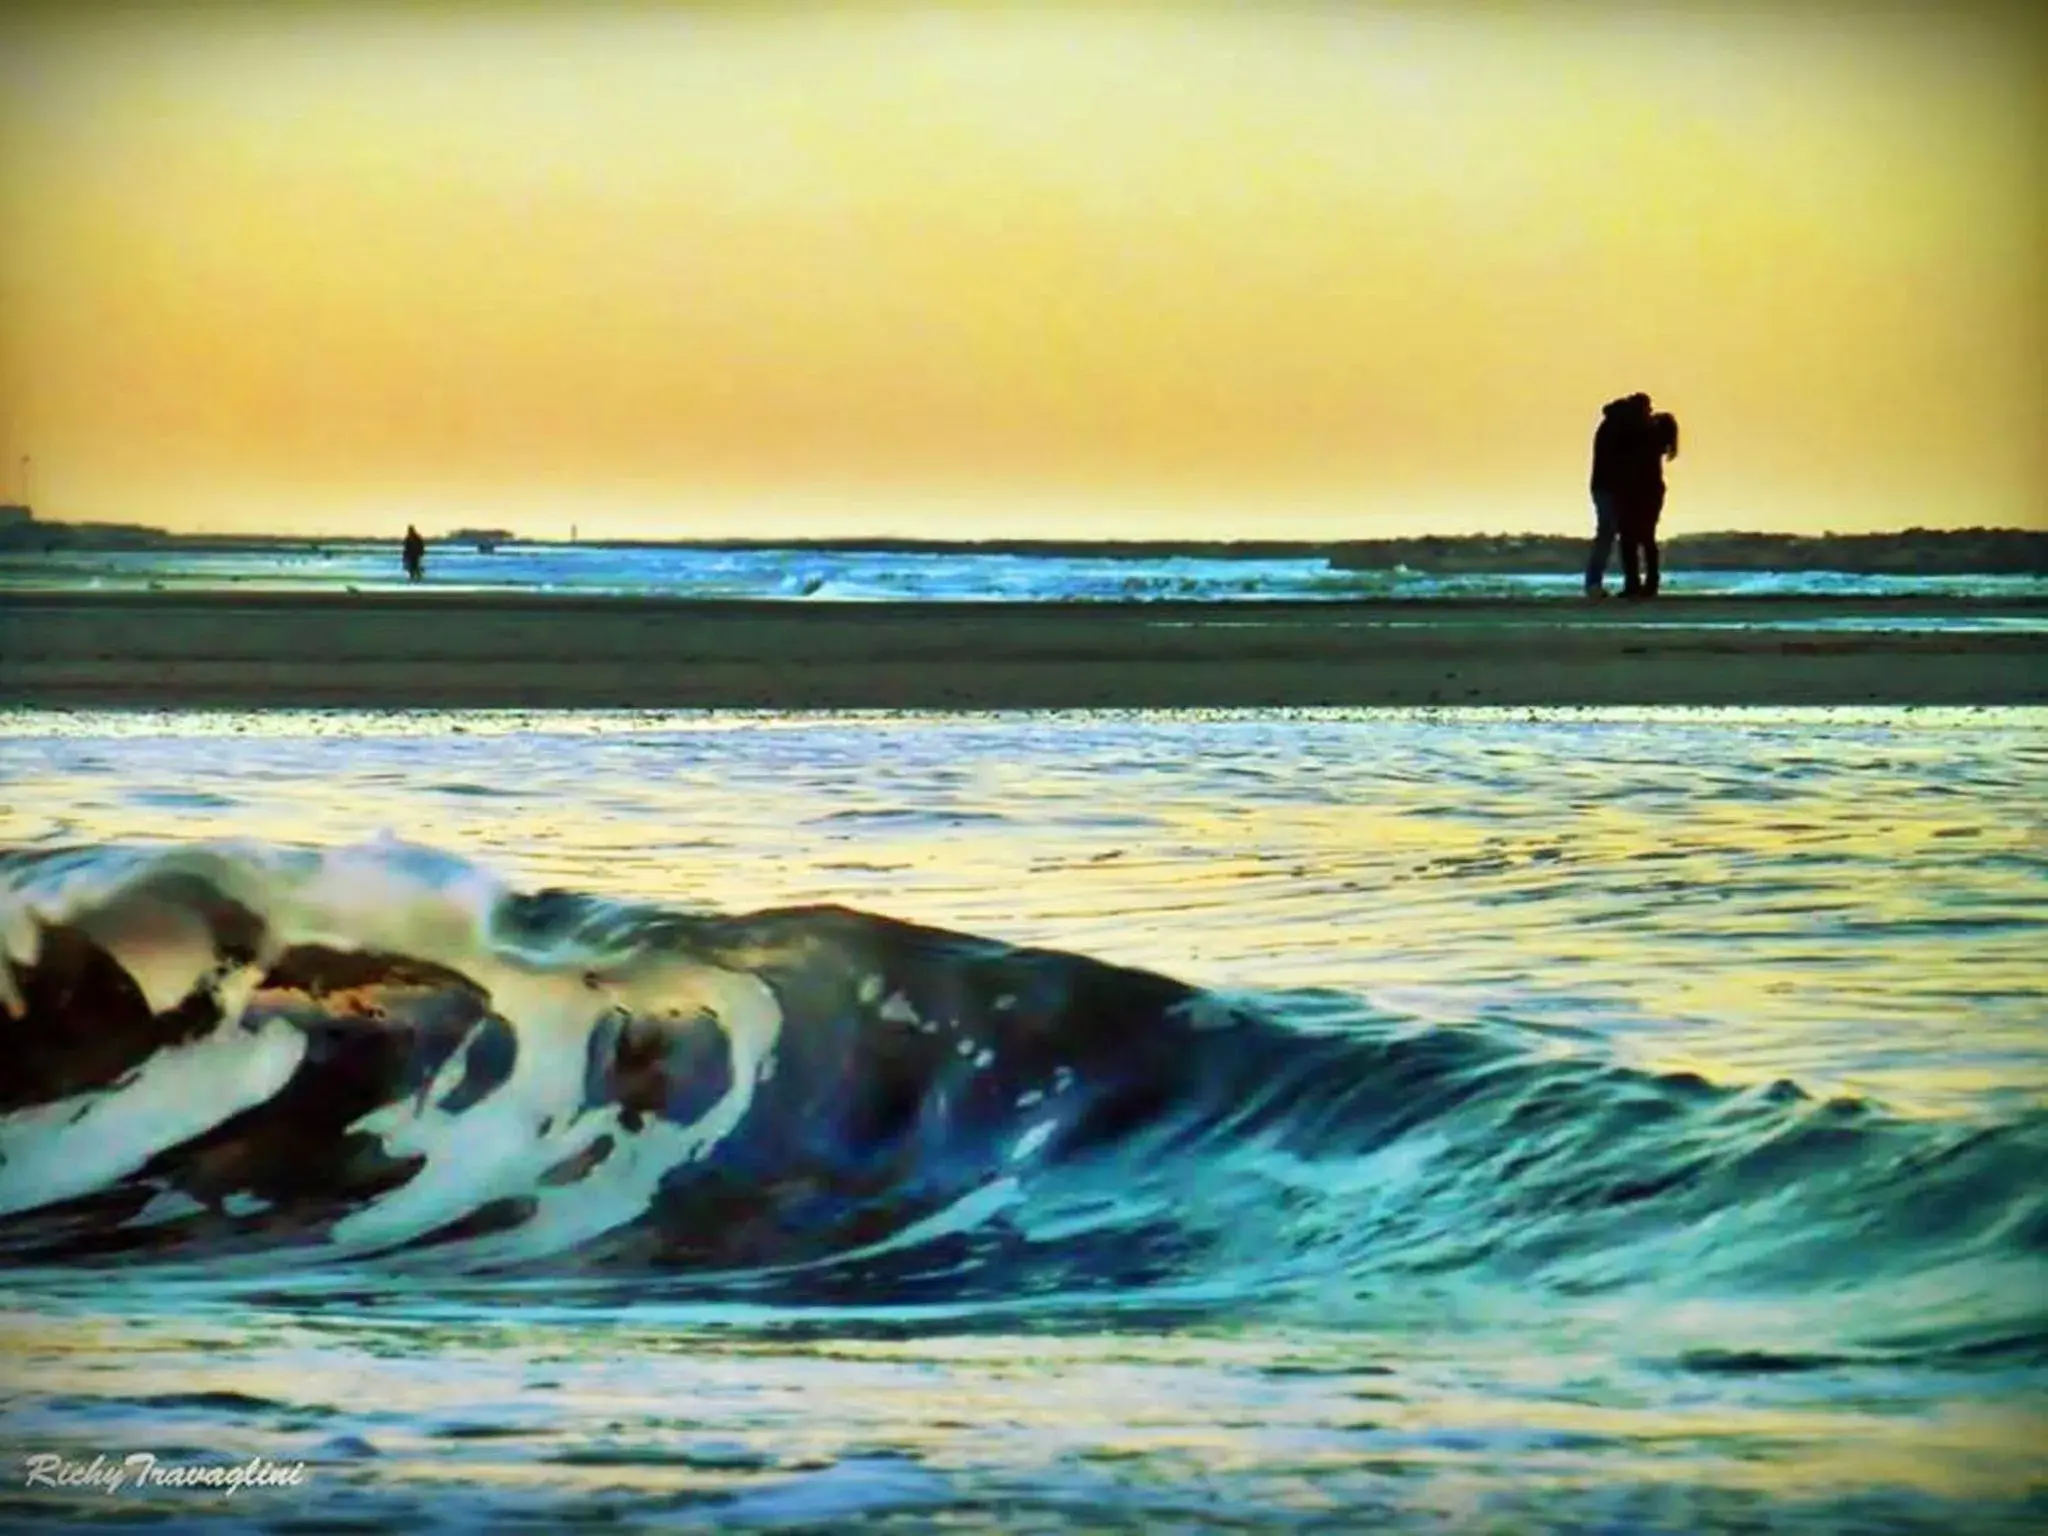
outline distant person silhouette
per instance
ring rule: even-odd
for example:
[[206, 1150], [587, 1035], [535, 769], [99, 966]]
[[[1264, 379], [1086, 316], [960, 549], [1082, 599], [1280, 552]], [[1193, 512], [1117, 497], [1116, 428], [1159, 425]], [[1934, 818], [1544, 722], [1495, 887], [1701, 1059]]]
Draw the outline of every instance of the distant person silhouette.
[[1641, 392], [1608, 402], [1594, 437], [1590, 490], [1596, 514], [1596, 529], [1583, 582], [1588, 598], [1605, 598], [1605, 567], [1618, 539], [1621, 547], [1625, 598], [1655, 596], [1660, 578], [1656, 531], [1665, 496], [1661, 461], [1677, 454], [1677, 423], [1669, 413], [1654, 413], [1649, 395]]
[[414, 526], [409, 525], [404, 541], [402, 554], [403, 564], [409, 580], [417, 582], [423, 578], [424, 561], [426, 549], [425, 541]]

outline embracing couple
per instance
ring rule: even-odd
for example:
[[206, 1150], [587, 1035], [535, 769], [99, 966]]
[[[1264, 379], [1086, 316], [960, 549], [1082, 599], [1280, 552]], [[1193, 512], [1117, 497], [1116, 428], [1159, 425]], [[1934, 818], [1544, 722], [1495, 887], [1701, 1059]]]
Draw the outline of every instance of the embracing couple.
[[1678, 453], [1678, 426], [1672, 414], [1653, 411], [1649, 394], [1638, 393], [1607, 403], [1594, 438], [1591, 493], [1596, 513], [1596, 532], [1585, 576], [1587, 597], [1605, 598], [1604, 575], [1609, 556], [1617, 537], [1621, 546], [1624, 598], [1647, 598], [1657, 595], [1660, 577], [1657, 526], [1665, 498], [1663, 463]]

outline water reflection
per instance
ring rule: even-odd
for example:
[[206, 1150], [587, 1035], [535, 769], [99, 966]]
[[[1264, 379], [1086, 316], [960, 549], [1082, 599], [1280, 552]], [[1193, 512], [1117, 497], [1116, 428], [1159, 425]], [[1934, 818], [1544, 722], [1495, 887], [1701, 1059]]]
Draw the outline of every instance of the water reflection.
[[523, 887], [554, 886], [727, 910], [834, 901], [1023, 942], [1069, 947], [1228, 988], [1343, 988], [1382, 1004], [1435, 990], [1455, 994], [1445, 1011], [1591, 1024], [1649, 1066], [1879, 1096], [1905, 1108], [1951, 1109], [1992, 1094], [2038, 1101], [2048, 1080], [2039, 1033], [2039, 947], [2048, 910], [2048, 714], [1977, 710], [1773, 714], [1305, 712], [1290, 716], [766, 717], [609, 716], [210, 716], [178, 720], [14, 714], [0, 726], [0, 843], [236, 837], [333, 844], [386, 835], [463, 851]]

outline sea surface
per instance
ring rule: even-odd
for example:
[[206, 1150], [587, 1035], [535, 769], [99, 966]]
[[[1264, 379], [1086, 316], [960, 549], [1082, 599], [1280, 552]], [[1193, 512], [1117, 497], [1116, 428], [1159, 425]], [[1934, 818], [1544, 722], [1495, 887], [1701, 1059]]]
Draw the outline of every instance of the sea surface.
[[[2048, 710], [1362, 711], [953, 715], [0, 713], [0, 1529], [919, 1531], [2028, 1531], [2048, 1516]], [[188, 1487], [194, 1469], [252, 1466], [270, 1483]]]
[[[1321, 559], [1125, 558], [956, 552], [900, 552], [812, 549], [719, 550], [507, 543], [486, 554], [469, 545], [436, 544], [429, 551], [426, 585], [433, 590], [518, 590], [567, 593], [796, 600], [1003, 601], [1341, 600], [1369, 597], [1577, 597], [1583, 575], [1575, 564], [1547, 574], [1432, 574], [1411, 569], [1337, 570]], [[176, 548], [125, 552], [87, 551], [0, 555], [0, 588], [51, 587], [85, 590], [205, 589], [374, 591], [405, 586], [395, 544], [340, 543], [231, 552]], [[1681, 553], [1670, 560], [1664, 585], [1672, 592], [1729, 595], [1979, 596], [2005, 598], [2048, 596], [2048, 576], [1899, 576], [1817, 572], [1687, 571]], [[1608, 584], [1619, 588], [1618, 564]]]

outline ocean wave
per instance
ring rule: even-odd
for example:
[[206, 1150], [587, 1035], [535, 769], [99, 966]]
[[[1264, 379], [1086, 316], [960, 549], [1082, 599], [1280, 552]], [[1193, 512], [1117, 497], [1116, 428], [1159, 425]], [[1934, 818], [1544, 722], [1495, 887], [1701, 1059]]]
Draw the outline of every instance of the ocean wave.
[[[1567, 1030], [1395, 1021], [1337, 994], [1225, 994], [1104, 961], [823, 906], [730, 915], [512, 888], [485, 868], [445, 852], [388, 841], [320, 851], [241, 842], [1, 853], [0, 1262], [20, 1266], [182, 1265], [221, 1275], [364, 1266], [396, 1276], [602, 1276], [704, 1295], [871, 1301], [1155, 1294], [1373, 1299], [1476, 1276], [1533, 1295], [1765, 1292], [1843, 1295], [1880, 1284], [1968, 1327], [1912, 1335], [1921, 1352], [2009, 1351], [2048, 1336], [2048, 1195], [2040, 1187], [2048, 1120], [1910, 1121], [1856, 1098], [1815, 1099], [1793, 1083], [1736, 1084], [1632, 1068]], [[1902, 1323], [1869, 1313], [1870, 1348], [1901, 1348]]]

